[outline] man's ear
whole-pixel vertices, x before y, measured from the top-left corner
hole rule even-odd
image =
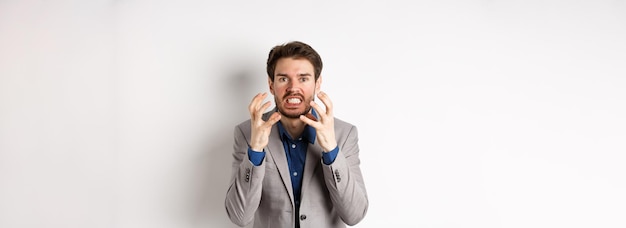
[[[316,81],[315,90],[315,91],[316,96],[319,92],[321,87],[322,80],[322,76],[320,75]]]
[[[274,90],[272,80],[269,76],[268,79],[268,83],[271,94],[274,95]]]

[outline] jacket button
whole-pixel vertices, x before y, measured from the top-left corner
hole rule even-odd
[[[249,182],[250,176],[250,169],[248,168],[247,167],[246,172],[245,181],[248,182]]]
[[[307,216],[306,218],[306,215],[302,214],[301,216],[300,214],[300,220],[302,221],[306,220]]]

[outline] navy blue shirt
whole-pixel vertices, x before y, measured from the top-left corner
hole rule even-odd
[[[316,133],[314,127],[306,126],[302,136],[294,140],[283,127],[281,122],[278,123],[279,134],[283,143],[289,168],[296,208],[299,208],[300,204],[300,197],[301,193],[302,179],[306,157],[308,144],[315,142]]]
[[[313,127],[306,125],[303,134],[299,138],[295,139],[291,137],[283,126],[281,122],[277,122],[279,135],[284,147],[289,168],[295,203],[296,205],[296,215],[299,215],[299,210],[301,194],[302,179],[307,152],[308,144],[314,144],[316,137],[316,131]],[[254,151],[250,148],[248,148],[248,152],[249,160],[256,166],[261,165],[265,156],[265,151],[261,152]],[[328,152],[322,152],[322,159],[325,165],[330,165],[335,159],[339,150],[338,145],[336,148]],[[317,118],[317,113],[313,110],[312,114]]]

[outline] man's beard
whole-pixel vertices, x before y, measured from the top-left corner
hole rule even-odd
[[[301,113],[297,114],[290,114],[285,112],[282,108],[278,107],[278,110],[284,117],[296,119],[294,118],[299,118],[299,116],[304,115],[305,115],[310,112],[311,108],[311,106],[307,106],[305,111]]]
[[[304,102],[309,105],[305,105],[305,110],[301,113],[294,114],[292,113],[288,113],[283,110],[279,104],[280,104],[278,98],[275,97],[275,103],[277,104],[276,106],[279,112],[285,117],[294,119],[299,118],[299,116],[308,114],[311,110],[312,106],[310,105],[310,101],[314,100],[314,97],[313,97],[309,100],[306,99],[301,102]],[[288,93],[288,94],[285,95],[285,97],[292,95]]]

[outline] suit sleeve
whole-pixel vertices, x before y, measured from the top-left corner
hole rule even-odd
[[[329,165],[325,165],[322,161],[323,170],[326,183],[333,204],[342,220],[349,225],[355,225],[363,219],[368,209],[368,199],[360,167],[358,140],[358,135],[356,127],[352,126],[347,134],[347,138],[338,140],[339,148],[338,154],[334,162]]]
[[[262,188],[262,184],[265,172],[265,162],[258,166],[254,166],[248,158],[247,153],[249,147],[243,129],[239,126],[235,128],[234,141],[234,145],[232,171],[230,185],[228,189],[225,201],[225,205],[226,211],[231,221],[239,226],[243,227],[251,222],[260,203]]]

